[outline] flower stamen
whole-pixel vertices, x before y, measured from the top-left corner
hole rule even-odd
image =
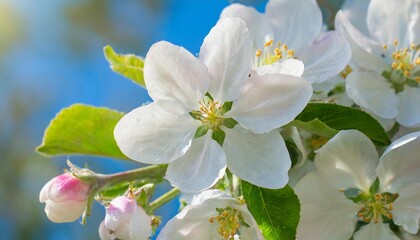
[[[210,130],[211,129],[218,129],[220,125],[224,124],[223,123],[222,110],[222,105],[218,102],[207,96],[203,99],[203,100],[199,102],[200,105],[199,110],[194,110],[191,114],[195,119],[200,120],[202,124],[208,126]]]
[[[361,221],[369,223],[370,222],[378,223],[381,218],[385,217],[389,219],[394,218],[391,212],[393,209],[393,203],[398,196],[398,194],[384,193],[376,193],[374,196],[363,202],[360,210],[358,211],[357,216],[359,219]]]
[[[281,60],[285,60],[291,58],[295,58],[295,51],[291,49],[289,49],[287,45],[280,42],[278,42],[275,46],[274,44],[274,40],[270,40],[264,43],[264,50],[258,49],[255,54],[256,57],[254,63],[254,68],[256,68],[265,65],[269,65]]]
[[[241,226],[241,223],[243,223],[243,218],[241,213],[239,210],[231,208],[232,207],[227,207],[225,208],[216,208],[216,211],[220,214],[216,217],[212,217],[208,220],[211,224],[212,223],[218,222],[219,225],[217,230],[219,234],[223,237],[224,240],[233,240],[235,235],[237,234],[238,230]]]
[[[420,87],[420,44],[411,43],[408,48],[400,48],[398,40],[393,41],[394,49],[391,55],[392,60],[391,65],[391,70],[383,72],[383,76],[388,79],[397,93],[404,90],[404,85],[408,85],[412,87]],[[388,48],[386,44],[383,45],[384,50],[387,50]]]

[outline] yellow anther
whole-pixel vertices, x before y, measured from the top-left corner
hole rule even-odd
[[[294,50],[288,50],[287,53],[288,57],[293,57],[294,55]]]
[[[239,229],[241,226],[241,222],[243,222],[243,218],[240,211],[236,209],[234,209],[230,207],[225,207],[227,208],[220,209],[218,208],[216,209],[219,214],[219,215],[215,217],[211,217],[209,220],[210,223],[215,223],[215,219],[217,221],[218,225],[217,230],[221,237],[222,235],[223,239],[233,239],[236,234],[237,234]]]
[[[417,59],[416,57],[415,63],[416,65],[420,65],[420,57],[418,57]]]
[[[416,82],[420,83],[420,77],[416,77],[415,80]]]
[[[268,41],[263,45],[266,47],[274,45],[273,44],[273,40],[272,39]]]
[[[406,71],[408,70],[404,71],[403,75],[404,73],[404,76],[409,77],[411,75],[410,71]]]
[[[386,218],[392,219],[393,217],[392,213],[388,212],[386,216],[388,217]]]
[[[398,40],[394,40],[394,42],[393,43],[395,47],[398,46],[398,42],[399,44]]]
[[[275,55],[280,56],[278,55],[282,55],[282,53],[280,49],[279,48],[275,48],[274,51]]]
[[[273,40],[269,40],[264,44],[264,48],[261,52],[261,49],[258,49],[255,54],[256,54],[256,58],[254,58],[253,68],[257,68],[266,65],[270,65],[281,60],[286,60],[286,59],[294,57],[295,52],[293,51],[295,50],[288,50],[286,44],[281,44],[283,43],[277,42],[275,46],[274,44],[275,44]]]
[[[413,42],[411,45],[410,43],[410,48],[411,50],[415,50],[417,48],[415,44]]]
[[[391,66],[394,70],[397,66],[397,63],[395,62],[393,62]]]
[[[385,50],[389,49],[388,48],[386,44],[383,44],[383,49]]]

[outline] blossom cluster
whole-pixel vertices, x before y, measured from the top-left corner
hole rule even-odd
[[[165,41],[157,42],[150,47],[141,68],[129,68],[140,72],[144,78],[144,86],[153,101],[126,114],[114,125],[113,136],[120,151],[128,158],[152,166],[107,176],[71,166],[71,171],[52,179],[41,191],[39,200],[46,203],[45,212],[52,222],[71,222],[90,214],[90,207],[94,198],[105,207],[106,215],[99,228],[100,239],[149,239],[161,221],[152,212],[181,192],[185,200],[179,213],[165,224],[157,236],[157,240],[188,239],[369,239],[419,239],[420,201],[420,65],[420,0],[348,0],[343,3],[330,30],[323,24],[321,11],[315,0],[269,0],[264,13],[236,2],[223,10],[218,21],[205,38],[197,56],[180,47]],[[150,202],[151,188],[164,177],[175,189]],[[282,221],[281,211],[297,214],[296,225]],[[285,194],[296,199],[293,206],[273,199]],[[281,231],[290,227],[291,235]]]

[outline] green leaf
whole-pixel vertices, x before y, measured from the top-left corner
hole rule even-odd
[[[255,186],[242,180],[242,188],[243,196],[246,201],[248,208],[252,214],[266,239],[274,240],[295,239],[296,235],[296,230],[300,217],[300,203],[298,198],[290,186],[286,186],[282,189],[272,190],[274,189],[267,189]]]
[[[338,131],[332,128],[331,128],[323,122],[321,121],[317,118],[314,119],[310,121],[306,122],[305,122],[298,120],[294,120],[285,126],[294,126],[296,127],[304,130],[324,137],[331,138],[336,135]]]
[[[111,69],[116,72],[138,84],[143,87],[146,88],[143,74],[144,60],[136,55],[130,54],[117,54],[110,45],[104,47],[103,51],[107,60],[110,64]]]
[[[372,140],[376,144],[380,146],[385,146],[390,144],[390,138],[377,120],[367,113],[361,110],[343,106],[334,104],[322,103],[309,103],[303,111],[295,119],[299,121],[309,123],[317,119],[323,123],[331,129],[340,130],[355,129],[360,131]]]
[[[81,155],[92,155],[123,159],[128,159],[119,149],[114,139],[113,132],[115,126],[124,114],[120,112],[106,108],[90,106],[81,104],[76,104],[61,110],[51,122],[45,131],[43,141],[36,151],[47,156],[68,155],[74,154]]]

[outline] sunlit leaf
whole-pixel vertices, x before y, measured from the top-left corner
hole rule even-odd
[[[116,72],[138,84],[143,87],[146,88],[143,75],[144,60],[136,55],[130,54],[118,54],[113,50],[111,46],[105,46],[103,50],[106,58],[110,64],[111,69]]]
[[[319,124],[318,121],[320,121],[331,129],[340,130],[355,129],[363,133],[368,137],[376,144],[382,146],[390,145],[390,138],[377,120],[367,113],[361,110],[357,109],[334,104],[322,103],[309,103],[303,111],[296,118],[297,121],[314,124],[313,123]],[[323,126],[321,130],[322,131],[326,130]],[[317,134],[316,130],[311,131]],[[308,128],[303,130],[308,130]]]
[[[300,203],[292,188],[287,186],[282,189],[267,189],[256,186],[242,180],[242,190],[244,198],[250,211],[255,219],[265,238],[265,239],[276,240],[284,240],[295,239],[297,226],[300,218]]]
[[[45,132],[42,144],[36,149],[39,153],[50,156],[78,154],[76,155],[92,155],[123,159],[128,159],[119,149],[114,139],[113,132],[115,126],[124,114],[120,112],[106,108],[90,106],[81,104],[76,104],[61,110],[50,123]]]
[[[289,126],[294,126],[298,128],[324,137],[331,138],[339,131],[336,130],[331,128],[317,118],[314,119],[310,121],[306,122],[305,122],[298,120],[294,120],[288,124],[286,125]]]

